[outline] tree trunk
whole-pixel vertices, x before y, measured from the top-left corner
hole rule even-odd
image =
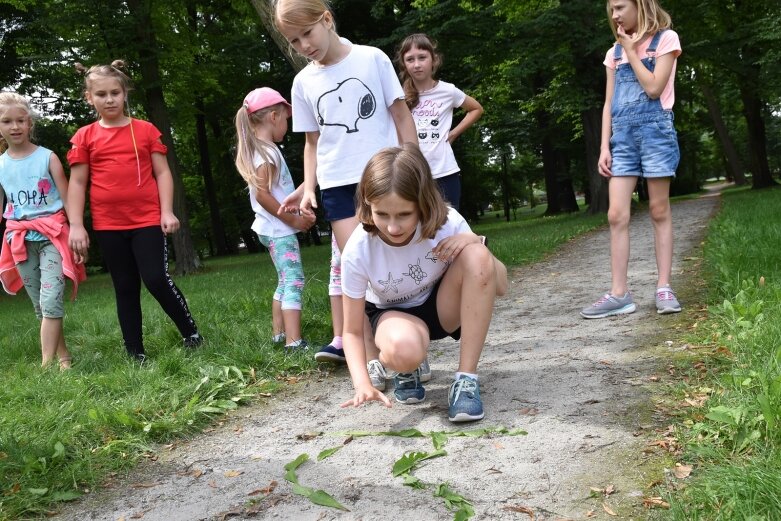
[[[765,126],[762,114],[763,102],[759,96],[760,68],[756,51],[752,46],[744,46],[743,51],[743,59],[746,64],[745,73],[740,75],[738,84],[747,126],[750,164],[752,175],[752,188],[757,189],[772,186],[776,184],[772,178],[768,162]]]
[[[213,180],[208,141],[206,132],[205,113],[203,98],[199,96],[196,100],[196,133],[200,159],[200,164],[201,174],[203,178],[210,218],[212,231],[212,236],[216,246],[216,255],[227,255],[229,251],[226,238],[225,230],[220,215],[220,211],[215,184]]]
[[[746,180],[743,166],[723,119],[718,101],[709,84],[702,76],[702,74],[698,74],[697,78],[710,115],[712,120],[723,151],[726,163],[728,168],[727,173],[729,177],[733,179],[736,185],[746,185]]]
[[[183,185],[180,174],[180,168],[173,141],[169,114],[165,103],[157,53],[158,46],[153,29],[150,0],[128,0],[127,5],[134,18],[135,30],[138,39],[139,63],[144,86],[144,104],[151,122],[162,132],[162,141],[168,148],[167,158],[174,182],[174,194],[173,209],[181,224],[179,232],[173,234],[173,242],[176,255],[176,266],[175,273],[180,275],[197,271],[202,265],[193,245]]]
[[[280,34],[275,25],[273,19],[273,2],[270,0],[251,0],[252,4],[259,16],[262,24],[282,53],[296,72],[301,70],[307,63],[306,59],[293,51],[284,36]]]
[[[608,192],[608,180],[599,174],[598,164],[601,139],[602,110],[598,107],[594,107],[581,113],[583,125],[586,157],[589,184],[588,213],[592,215],[607,212],[609,207]]]
[[[549,126],[549,115],[545,110],[541,109],[536,112],[539,131],[542,135],[540,143],[546,192],[547,196],[547,207],[545,215],[555,215],[561,213],[559,197],[559,181],[557,159],[557,155],[554,144],[551,138],[551,132]]]

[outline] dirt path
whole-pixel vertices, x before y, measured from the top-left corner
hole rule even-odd
[[[352,395],[347,371],[339,371],[319,381],[296,385],[297,391],[242,410],[216,431],[170,450],[161,449],[158,461],[144,465],[123,482],[67,507],[59,518],[71,520],[197,520],[258,518],[292,520],[454,519],[440,498],[433,497],[433,489],[419,490],[406,486],[391,474],[393,463],[407,451],[432,451],[431,439],[378,436],[356,438],[326,460],[316,461],[317,454],[346,440],[341,431],[396,431],[409,428],[431,431],[496,427],[527,430],[527,436],[453,437],[446,444],[447,455],[426,462],[412,474],[429,484],[448,482],[453,490],[472,501],[478,519],[529,519],[518,507],[530,508],[536,519],[585,519],[592,509],[596,519],[644,519],[648,514],[640,507],[647,480],[642,449],[656,427],[649,398],[650,377],[664,361],[658,357],[668,349],[665,333],[685,315],[657,316],[654,305],[655,265],[651,225],[647,213],[634,215],[631,227],[632,248],[629,279],[639,309],[633,315],[586,321],[577,312],[610,286],[607,228],[571,242],[548,260],[513,272],[510,294],[498,302],[479,370],[486,418],[477,424],[457,427],[447,420],[447,389],[456,366],[457,346],[453,341],[441,341],[432,346],[431,363],[434,373],[425,403],[415,406],[396,405],[389,410],[376,406],[341,411],[337,405]],[[674,205],[675,247],[673,281],[682,284],[693,265],[705,227],[717,204],[716,198],[703,198]],[[282,467],[304,453],[312,458],[296,471],[302,485],[325,490],[349,509],[349,513],[319,506],[292,492]],[[589,488],[612,485],[617,490],[605,502],[620,517],[610,517],[602,507],[603,499],[589,498]],[[275,481],[279,483],[269,495],[249,495]]]

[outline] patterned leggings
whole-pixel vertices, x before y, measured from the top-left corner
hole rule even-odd
[[[341,257],[335,236],[332,232],[331,249],[332,247],[331,256],[329,278],[329,296],[342,296],[341,281]]]
[[[262,244],[269,249],[273,263],[278,273],[278,284],[273,296],[274,300],[280,301],[282,309],[297,310],[302,309],[302,293],[305,281],[301,260],[300,248],[295,234],[282,237],[271,237],[263,235],[258,235]]]
[[[27,292],[33,304],[37,318],[62,318],[64,314],[63,301],[65,286],[65,278],[63,274],[62,257],[57,249],[49,240],[44,241],[24,241],[27,249],[27,260],[16,265]]]

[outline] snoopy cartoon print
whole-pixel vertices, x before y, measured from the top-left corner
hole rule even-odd
[[[324,93],[318,98],[317,105],[318,122],[320,126],[344,126],[347,133],[359,132],[357,125],[360,120],[370,118],[375,112],[377,106],[375,96],[365,83],[356,78],[348,78],[338,84],[336,88]]]

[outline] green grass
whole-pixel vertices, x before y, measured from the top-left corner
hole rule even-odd
[[[113,292],[108,275],[93,275],[81,286],[77,302],[66,301],[65,335],[74,359],[74,368],[64,374],[55,369],[41,370],[38,325],[26,294],[0,297],[0,519],[35,517],[57,509],[57,502],[71,500],[106,481],[112,473],[128,470],[156,444],[196,434],[222,414],[286,385],[285,376],[302,376],[317,369],[310,353],[288,355],[271,344],[271,297],[277,276],[267,255],[244,255],[207,260],[203,272],[177,280],[208,343],[205,348],[185,353],[176,330],[155,302],[144,290],[142,298],[145,346],[151,361],[141,367],[126,358],[116,318]],[[577,214],[551,218],[529,218],[507,223],[503,221],[478,224],[474,231],[491,236],[491,247],[500,259],[512,265],[539,259],[570,238],[602,224],[605,216],[590,217]],[[330,312],[327,290],[329,246],[303,248],[303,261],[307,279],[302,324],[305,337],[316,345],[331,339]]]
[[[761,191],[744,190],[725,193],[722,212],[711,223],[704,251],[704,272],[709,304],[707,316],[689,340],[698,348],[692,358],[684,359],[682,363],[703,362],[700,371],[690,371],[684,384],[676,392],[709,397],[702,407],[681,409],[677,431],[684,450],[681,459],[694,465],[694,471],[684,487],[670,492],[671,514],[674,519],[740,520],[781,519],[781,369],[781,212],[781,189]]]

